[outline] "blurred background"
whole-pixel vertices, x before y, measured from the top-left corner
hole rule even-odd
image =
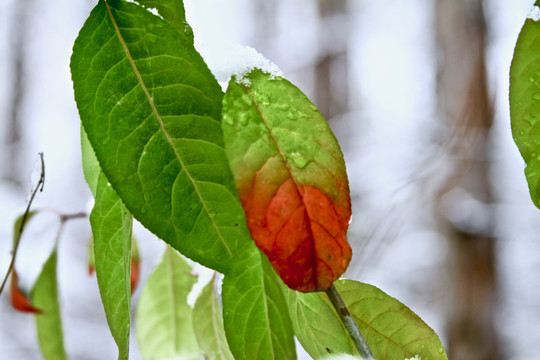
[[[331,0],[186,0],[187,17],[194,30],[198,49],[213,68],[235,57],[227,52],[237,44],[252,46],[282,69],[284,75],[304,91],[327,118],[344,151],[353,199],[353,218],[348,237],[355,253],[346,277],[374,284],[412,308],[439,334],[451,360],[537,359],[540,339],[540,211],[531,204],[523,171],[524,164],[511,137],[508,104],[508,70],[518,33],[532,6],[533,0]],[[0,5],[0,245],[0,274],[5,274],[10,258],[13,221],[23,210],[39,169],[38,152],[44,152],[46,169],[45,190],[36,197],[35,207],[52,209],[66,214],[88,211],[90,196],[81,171],[78,115],[73,96],[69,67],[72,44],[96,0],[1,0]],[[59,244],[59,283],[66,348],[71,359],[115,359],[116,348],[107,328],[95,279],[87,275],[87,247],[90,231],[88,220],[74,220],[67,224]],[[45,213],[30,222],[16,262],[23,290],[29,290],[54,242],[59,223],[54,213]],[[12,311],[6,291],[0,298],[0,352],[5,359],[40,359],[33,316]],[[147,277],[159,260],[164,245],[137,224],[136,230],[142,254],[142,280]],[[134,340],[131,359],[141,359]],[[136,307],[141,286],[133,298]]]

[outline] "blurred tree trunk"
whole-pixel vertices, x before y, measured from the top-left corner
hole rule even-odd
[[[6,149],[4,156],[2,170],[2,178],[20,188],[22,185],[22,176],[20,170],[22,158],[21,152],[23,151],[21,131],[22,111],[24,103],[25,85],[25,51],[27,24],[27,17],[29,13],[30,0],[21,0],[13,3],[13,18],[11,26],[11,36],[12,42],[11,51],[11,85],[8,92],[11,96],[7,105],[7,122],[3,140]]]
[[[488,137],[492,124],[492,110],[487,81],[485,60],[486,28],[481,0],[436,0],[436,47],[438,59],[438,105],[447,127],[449,135],[448,147],[452,169],[439,191],[437,198],[438,220],[450,243],[450,281],[447,285],[450,294],[447,324],[448,354],[450,359],[469,360],[495,360],[501,358],[497,334],[494,322],[497,293],[495,246],[491,206],[494,200],[490,186],[490,153]]]
[[[319,25],[318,29],[318,43],[319,51],[315,66],[315,102],[323,115],[328,121],[337,116],[342,115],[349,110],[348,97],[349,78],[348,73],[348,5],[347,0],[318,0]]]

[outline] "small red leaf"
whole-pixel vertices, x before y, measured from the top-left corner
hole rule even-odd
[[[39,314],[43,311],[33,306],[23,293],[21,291],[18,286],[18,276],[14,268],[13,269],[10,286],[10,295],[12,306],[17,310],[22,312],[31,313],[35,313]]]
[[[140,259],[134,258],[134,256],[131,260],[131,269],[130,278],[131,292],[132,294],[135,290],[139,282],[140,276]]]

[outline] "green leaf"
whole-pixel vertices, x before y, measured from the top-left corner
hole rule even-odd
[[[109,184],[105,176],[100,170],[92,149],[83,131],[81,136],[83,159],[83,167],[86,179],[95,197],[95,203],[90,218],[93,235],[93,244],[95,268],[98,284],[107,320],[111,333],[119,349],[118,359],[129,359],[129,340],[131,313],[131,282],[130,278],[131,266],[132,217],[116,193]]]
[[[510,112],[513,137],[526,164],[525,172],[532,200],[536,206],[540,208],[540,23],[527,18],[518,38],[510,70]],[[536,1],[536,6],[540,6],[540,1]]]
[[[436,333],[417,315],[402,303],[375,287],[371,285],[349,280],[338,280],[335,285],[354,318],[377,360],[389,360],[410,358],[417,355],[424,360],[448,360],[445,351]]]
[[[235,360],[229,349],[225,335],[222,313],[217,294],[214,287],[214,281],[212,280],[205,286],[195,303],[193,310],[193,325],[198,344],[202,351],[205,359],[214,360]]]
[[[295,335],[302,346],[309,354],[314,359],[319,359],[326,358],[331,354],[348,354],[358,356],[358,352],[354,346],[343,324],[326,295],[320,292],[307,294],[292,290],[283,285],[283,289],[288,306],[292,324]]]
[[[105,175],[132,214],[147,228],[185,255],[206,266],[226,272],[234,253],[250,241],[243,212],[236,191],[224,149],[220,123],[222,92],[217,82],[194,47],[191,35],[178,27],[134,3],[100,0],[80,32],[74,46],[71,65],[76,100],[83,125]],[[146,2],[156,6],[157,2]]]
[[[136,333],[139,346],[143,359],[153,360],[172,359],[199,360],[201,355],[193,329],[192,310],[187,301],[188,295],[197,280],[191,273],[191,268],[186,262],[174,249],[167,247],[163,258],[146,283],[141,295],[136,312]]]
[[[258,246],[268,257],[277,273],[290,288],[304,292],[325,290],[344,273],[353,255],[346,236],[351,214],[351,205],[348,182],[342,153],[335,137],[322,115],[302,91],[285,79],[254,70],[239,83],[232,78],[223,101],[223,127],[226,149],[251,234]]]
[[[222,295],[224,318],[224,325],[230,349],[237,360],[272,359],[281,360],[296,359],[294,339],[286,304],[280,286],[279,279],[276,275],[268,260],[255,246],[251,246],[242,253],[238,255],[231,273],[226,275],[223,282]]]
[[[55,248],[45,263],[39,276],[32,290],[30,297],[33,304],[37,307],[42,310],[41,314],[36,315],[36,321],[39,345],[43,356],[45,360],[62,360],[67,358],[64,346],[61,316],[59,301],[57,278],[57,253]]]

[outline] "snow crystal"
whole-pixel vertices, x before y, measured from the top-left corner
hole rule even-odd
[[[529,13],[527,17],[527,18],[531,19],[536,22],[536,21],[540,20],[540,9],[538,6],[534,6]]]

